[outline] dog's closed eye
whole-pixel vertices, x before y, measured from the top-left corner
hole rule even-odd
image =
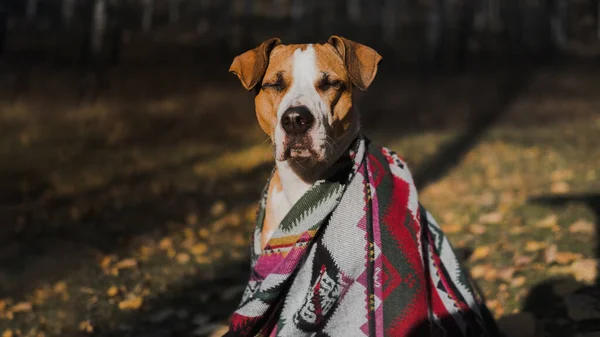
[[[277,91],[283,91],[285,88],[285,83],[283,79],[283,75],[279,72],[276,79],[272,81],[267,81],[262,84],[262,89],[273,89]]]
[[[323,78],[319,81],[318,86],[319,90],[323,91],[327,91],[331,89],[339,89],[343,88],[344,84],[343,81],[330,78],[329,74],[324,74]]]

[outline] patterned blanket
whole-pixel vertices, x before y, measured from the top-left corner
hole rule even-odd
[[[498,332],[494,321],[460,265],[450,244],[432,217],[419,203],[415,186],[407,166],[393,151],[374,145],[361,135],[340,162],[345,164],[333,177],[316,182],[290,210],[263,251],[260,246],[261,229],[265,214],[266,188],[260,203],[252,247],[252,271],[241,302],[231,319],[229,331],[225,336],[415,336],[497,336]]]

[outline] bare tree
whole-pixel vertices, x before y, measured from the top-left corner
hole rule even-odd
[[[29,22],[30,21],[34,20],[37,13],[38,0],[27,0],[26,7],[26,18]]]
[[[7,34],[8,26],[7,28],[8,20],[8,15],[6,5],[4,0],[0,0],[0,54],[4,51]]]
[[[555,47],[561,50],[565,47],[567,39],[565,29],[566,25],[567,9],[567,0],[553,0],[550,4],[550,19],[552,39]]]
[[[397,0],[384,0],[382,10],[382,19],[383,37],[385,42],[391,44],[395,41],[397,18]]]
[[[428,16],[426,32],[427,32],[426,39],[426,58],[428,63],[426,66],[429,68],[441,65],[442,53],[445,43],[445,36],[444,36],[447,18],[447,0],[430,0],[430,10]]]
[[[92,55],[94,59],[98,58],[101,54],[107,25],[107,5],[106,0],[95,0],[92,15],[92,24],[90,44],[90,48]]]
[[[178,22],[180,17],[180,8],[181,0],[169,0],[169,22],[173,24],[174,23]]]
[[[61,14],[65,27],[69,27],[71,24],[73,19],[76,2],[76,0],[62,0]]]
[[[152,28],[153,19],[154,11],[154,0],[142,0],[142,31],[145,32],[149,32]]]
[[[359,22],[361,18],[361,0],[347,0],[347,15],[350,21],[353,22]]]
[[[600,40],[600,0],[597,0],[596,3],[596,31],[597,39]]]

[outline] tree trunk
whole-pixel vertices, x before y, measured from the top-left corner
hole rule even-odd
[[[93,58],[97,60],[99,58],[102,51],[105,34],[107,26],[107,8],[106,0],[95,0],[92,16],[91,42],[91,46],[90,50]]]
[[[382,23],[383,37],[385,42],[391,45],[394,43],[396,36],[397,12],[397,0],[384,0],[382,11]]]
[[[62,15],[63,23],[65,27],[70,27],[71,24],[73,20],[74,12],[75,8],[76,0],[62,0],[61,15]]]
[[[32,21],[34,20],[37,13],[37,10],[38,0],[27,0],[26,9],[26,19],[30,21]]]
[[[305,13],[305,9],[304,2],[303,0],[291,0],[291,14],[290,12],[293,21],[298,21],[302,19]]]
[[[142,3],[143,8],[142,19],[142,31],[145,32],[149,32],[152,28],[153,17],[154,11],[154,0],[143,0]]]
[[[444,48],[445,40],[444,32],[446,26],[447,0],[432,0],[430,10],[428,16],[426,43],[426,58],[427,62],[426,67],[427,67],[426,71],[430,71],[434,68],[440,66],[442,62],[442,53]]]
[[[459,69],[463,70],[466,69],[468,62],[467,58],[469,52],[468,48],[470,39],[474,30],[475,12],[475,5],[474,0],[468,0],[463,3],[463,7],[461,8],[458,33],[458,51],[457,60]]]
[[[5,0],[0,0],[0,53],[1,55],[4,50],[7,36],[7,23],[8,19],[7,10],[5,2]]]
[[[347,15],[349,19],[349,21],[354,22],[360,22],[361,16],[361,1],[359,0],[347,0]]]
[[[598,0],[596,4],[596,31],[597,39],[600,40],[600,0]]]
[[[180,17],[180,0],[169,0],[169,21],[172,25],[173,24],[178,22]]]
[[[567,40],[565,31],[567,14],[567,4],[565,0],[553,0],[551,6],[551,16],[550,21],[551,27],[551,31],[553,43],[556,49],[561,50],[565,48]]]

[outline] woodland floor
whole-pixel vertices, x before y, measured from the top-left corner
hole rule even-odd
[[[209,60],[198,66],[192,55],[187,62],[125,65],[108,73],[110,87],[94,103],[77,102],[77,78],[71,71],[40,65],[30,69],[27,92],[11,98],[7,93],[0,103],[0,332],[4,336],[190,336],[207,334],[235,309],[248,274],[248,241],[258,197],[272,166],[271,150],[254,117],[251,94],[244,91],[233,76],[227,73],[228,62],[213,63]],[[374,85],[358,99],[367,135],[395,150],[407,160],[419,186],[421,200],[442,225],[455,247],[473,251],[466,263],[486,294],[489,306],[497,317],[529,310],[545,327],[548,336],[563,337],[600,329],[600,305],[592,300],[600,294],[596,269],[600,215],[600,68],[577,60],[549,66],[477,68],[464,75],[431,77],[427,80],[382,65]]]

